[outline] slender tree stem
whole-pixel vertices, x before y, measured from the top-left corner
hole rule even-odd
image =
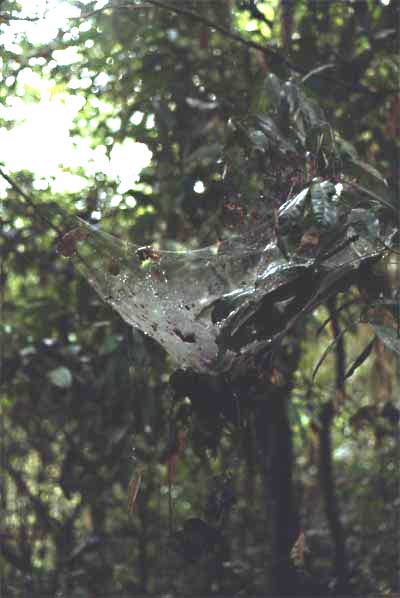
[[[330,400],[324,405],[321,416],[320,443],[320,458],[319,469],[321,488],[324,499],[326,515],[334,544],[335,556],[335,573],[338,584],[338,590],[345,592],[348,586],[348,572],[345,536],[339,513],[339,505],[335,488],[334,469],[332,457],[332,445],[331,430],[335,412],[335,400]],[[346,366],[344,342],[336,310],[336,299],[331,299],[328,304],[333,335],[336,340],[336,389],[337,397],[343,396]]]

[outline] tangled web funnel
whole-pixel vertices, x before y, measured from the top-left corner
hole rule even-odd
[[[216,302],[223,297],[235,296],[254,290],[256,278],[276,254],[277,249],[271,241],[272,232],[267,224],[257,228],[244,239],[239,237],[233,241],[224,241],[206,248],[190,251],[160,251],[151,247],[139,247],[102,232],[80,220],[78,226],[63,237],[60,252],[73,257],[81,271],[104,301],[110,304],[129,324],[155,339],[165,348],[175,363],[184,368],[191,368],[197,371],[213,371],[218,355],[217,339],[220,323],[212,321],[212,309]]]
[[[219,369],[220,350],[225,351],[223,339],[248,319],[265,296],[296,282],[300,289],[305,280],[304,275],[312,275],[326,292],[316,292],[317,303],[323,301],[330,288],[344,276],[352,276],[363,261],[382,254],[382,244],[379,223],[367,209],[349,209],[334,225],[328,236],[333,240],[324,246],[317,231],[312,228],[305,232],[297,245],[290,251],[290,239],[293,222],[302,220],[301,210],[306,210],[306,198],[319,197],[317,185],[325,189],[323,182],[305,189],[281,206],[278,213],[280,230],[279,239],[270,218],[242,234],[203,249],[188,251],[161,251],[150,246],[142,247],[118,239],[78,219],[78,226],[62,238],[60,252],[74,258],[80,270],[104,301],[110,304],[129,324],[155,339],[168,352],[175,364],[181,368],[210,373]],[[289,251],[282,252],[281,247],[285,240]]]

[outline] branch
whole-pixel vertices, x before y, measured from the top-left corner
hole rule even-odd
[[[40,20],[42,20],[38,17],[17,17],[9,16],[2,14],[0,14],[0,23],[3,22],[17,21],[36,22]]]
[[[215,23],[203,16],[184,8],[167,4],[158,0],[146,0],[146,3],[165,10],[168,10],[176,14],[191,18],[204,25],[217,31],[226,37],[247,47],[263,52],[267,58],[275,61],[275,64],[279,64],[300,75],[306,76],[310,74],[308,70],[290,61],[275,50],[271,48],[253,41],[245,39],[238,34],[231,31],[222,26]],[[381,96],[381,92],[373,91],[359,83],[353,83],[349,84],[340,79],[335,78],[322,72],[317,73],[315,69],[311,74],[318,75],[324,79],[351,91],[357,91],[368,95],[377,96]],[[138,7],[127,4],[120,7],[130,9]]]
[[[343,393],[345,380],[346,366],[344,339],[343,335],[345,331],[341,330],[338,317],[336,310],[336,298],[333,297],[328,300],[328,308],[330,315],[332,331],[336,346],[336,389],[337,393]]]
[[[63,234],[63,231],[56,225],[49,220],[44,212],[42,207],[40,204],[36,204],[31,195],[27,193],[20,187],[18,183],[9,176],[0,168],[0,176],[4,178],[19,196],[23,198],[26,202],[33,210],[38,212],[43,221],[52,229],[59,234]]]

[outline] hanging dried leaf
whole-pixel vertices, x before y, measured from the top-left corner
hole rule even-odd
[[[184,451],[186,449],[187,445],[187,431],[185,430],[180,430],[177,435],[178,443],[178,452],[180,453]]]
[[[295,543],[292,548],[290,555],[294,565],[298,568],[304,568],[305,564],[305,553],[308,552],[305,539],[305,534],[303,530],[301,530],[297,539]]]
[[[181,430],[177,432],[175,439],[161,459],[162,463],[167,464],[167,480],[168,484],[172,484],[175,482],[176,474],[176,467],[179,456],[186,449],[187,443],[187,430]]]
[[[137,478],[132,479],[129,484],[128,491],[128,512],[132,514],[137,497],[140,488],[142,476],[142,471],[140,470],[138,474]]]
[[[339,408],[343,403],[346,399],[346,395],[343,389],[337,389],[335,395],[335,408]]]
[[[176,466],[178,458],[178,454],[173,454],[168,458],[167,463],[167,480],[168,484],[172,484],[175,482],[176,476]]]
[[[368,405],[360,408],[353,414],[349,421],[350,425],[357,431],[361,430],[367,426],[373,426],[375,420],[377,416],[377,409],[375,405]]]
[[[375,400],[379,403],[383,404],[391,400],[393,388],[393,368],[392,370],[393,355],[387,349],[383,339],[381,339],[378,333],[379,339],[377,339],[375,344],[376,360],[374,366],[376,373],[377,384],[376,391]],[[394,331],[393,337],[398,341],[400,346],[398,331],[396,336]]]
[[[388,115],[387,121],[386,132],[387,136],[392,139],[396,139],[399,137],[400,129],[399,125],[400,103],[400,96],[396,95],[392,97],[390,109]]]
[[[209,43],[210,31],[208,27],[203,27],[200,32],[199,39],[199,45],[201,49],[208,49],[209,45]]]
[[[320,241],[320,235],[319,231],[314,227],[312,227],[303,234],[297,252],[298,255],[305,255],[310,257],[314,256],[319,247]]]
[[[75,228],[65,234],[57,244],[57,251],[65,257],[72,257],[76,250],[76,246],[77,242],[85,240],[87,237],[87,233],[83,230],[79,228]]]
[[[117,259],[113,258],[111,258],[107,266],[107,272],[113,276],[117,276],[121,271],[121,267]]]
[[[255,52],[255,56],[256,62],[261,72],[264,76],[266,76],[268,72],[268,66],[266,61],[264,52],[261,52],[263,51],[257,49]]]

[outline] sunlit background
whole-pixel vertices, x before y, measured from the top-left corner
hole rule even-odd
[[[46,63],[42,58],[31,58],[28,66],[19,73],[17,88],[17,97],[13,96],[6,100],[5,105],[0,105],[0,117],[6,121],[16,121],[12,128],[0,127],[0,161],[10,171],[28,170],[35,174],[34,187],[39,190],[51,186],[54,192],[78,192],[87,186],[87,181],[82,177],[71,172],[84,164],[88,177],[100,171],[119,183],[118,192],[123,193],[132,187],[140,172],[150,161],[151,153],[145,145],[129,139],[115,144],[109,159],[104,144],[91,149],[90,140],[71,136],[70,131],[74,119],[85,102],[84,98],[59,89],[50,77],[48,67],[43,68],[42,77],[29,67]],[[7,50],[21,54],[19,43],[25,35],[31,43],[48,43],[56,37],[59,29],[69,31],[71,18],[79,16],[80,11],[66,0],[21,0],[22,16],[36,21],[14,20],[0,34],[0,44]],[[58,64],[67,65],[80,60],[80,54],[72,48],[52,53]],[[7,77],[7,65],[0,63],[3,74],[0,78],[6,86],[13,85],[14,77]],[[100,101],[102,111],[111,113],[111,107]],[[101,0],[95,5],[95,10],[103,8],[108,2]],[[3,179],[0,183],[0,192],[3,196],[7,185]],[[88,27],[88,22],[82,22],[79,28],[80,32]],[[82,5],[89,1],[83,0]]]
[[[11,128],[0,127],[0,161],[10,171],[28,170],[35,174],[34,187],[39,190],[51,186],[54,192],[78,192],[87,186],[87,181],[82,177],[71,172],[83,164],[89,177],[99,171],[119,183],[118,192],[123,193],[131,188],[141,171],[151,161],[151,153],[145,145],[129,139],[115,144],[109,159],[104,144],[92,149],[89,139],[71,136],[70,131],[74,120],[85,103],[84,98],[59,89],[50,77],[51,64],[43,67],[42,76],[32,71],[31,67],[46,62],[40,58],[31,58],[27,67],[18,74],[17,97],[11,96],[0,108],[0,118],[16,122]],[[35,20],[14,20],[0,34],[0,44],[6,49],[18,54],[22,52],[19,43],[25,35],[32,44],[48,43],[55,38],[59,30],[66,31],[65,40],[70,39],[73,32],[70,27],[70,19],[80,16],[80,10],[66,0],[20,0],[22,18]],[[54,58],[60,66],[80,61],[79,52],[73,48],[53,52]],[[7,67],[0,60],[1,73],[0,80],[8,86],[13,84],[13,77],[7,77]],[[93,10],[99,10],[107,5],[108,0],[99,0]],[[111,111],[111,107],[97,99],[103,112]],[[7,184],[0,180],[0,193],[3,197]],[[79,31],[84,31],[90,26],[86,20],[79,27]],[[84,89],[84,81],[75,81],[77,86]],[[381,4],[388,5],[391,0],[380,0]],[[89,4],[89,0],[82,0],[81,4]],[[142,114],[132,115],[140,120]],[[68,87],[75,88],[72,80]],[[118,196],[113,200],[118,204]],[[87,44],[94,42],[88,39]]]

